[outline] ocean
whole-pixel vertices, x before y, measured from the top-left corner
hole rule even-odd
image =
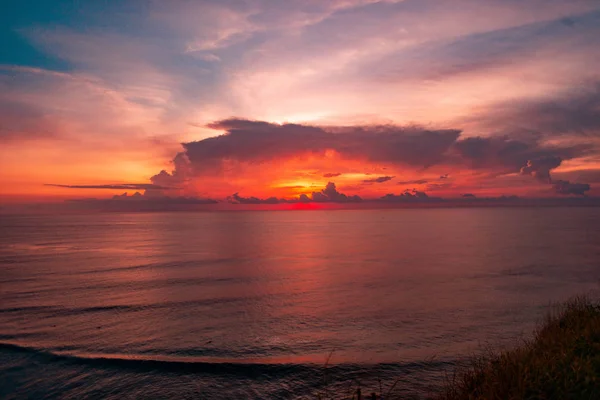
[[[461,361],[489,346],[504,347],[526,338],[552,304],[578,294],[596,293],[600,276],[600,208],[442,208],[432,209],[305,211],[258,211],[44,215],[0,215],[0,397],[8,399],[70,399],[93,398],[122,399],[315,399],[319,394],[352,392],[359,384],[365,393],[387,391],[397,381],[394,392],[408,397],[433,394]]]

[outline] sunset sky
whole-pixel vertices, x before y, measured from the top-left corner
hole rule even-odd
[[[76,198],[106,198],[139,192],[142,198],[184,197],[233,203],[320,202],[342,203],[382,198],[392,201],[426,196],[446,198],[516,196],[533,197],[600,196],[600,1],[596,0],[319,0],[109,1],[7,0],[1,4],[0,23],[0,203],[53,202]]]

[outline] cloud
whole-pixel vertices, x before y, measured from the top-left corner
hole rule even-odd
[[[426,188],[426,190],[433,191],[443,189],[447,189],[453,187],[453,184],[451,183],[429,183]]]
[[[436,165],[463,167],[486,172],[489,177],[517,173],[532,175],[541,181],[549,182],[550,171],[559,166],[563,160],[569,160],[593,154],[593,144],[563,141],[550,144],[542,140],[541,135],[508,135],[460,137],[460,129],[427,129],[413,126],[407,127],[392,125],[331,127],[306,124],[280,124],[240,119],[226,119],[209,124],[210,128],[225,131],[221,135],[183,144],[184,151],[178,153],[173,160],[173,169],[170,173],[164,170],[152,177],[151,182],[158,186],[183,188],[184,194],[187,187],[195,188],[199,179],[211,177],[232,171],[243,174],[249,167],[267,170],[269,165],[290,159],[328,159],[333,153],[340,160],[372,164],[383,168],[404,166],[418,169],[429,168]],[[399,184],[431,184],[430,189],[438,189],[452,186],[442,182],[450,180],[448,173],[436,179],[422,179],[399,182]],[[364,180],[365,184],[381,183],[391,180],[394,176],[381,176]],[[311,201],[322,201],[326,198],[318,192]],[[326,173],[327,178],[342,173]]]
[[[549,12],[545,18],[538,11],[530,10],[518,16],[512,9],[514,22],[494,29],[491,25],[486,29],[456,36],[452,35],[410,47],[402,52],[394,53],[368,66],[377,73],[385,75],[388,79],[401,80],[416,79],[445,81],[463,76],[497,72],[501,69],[509,69],[518,64],[521,68],[553,55],[556,66],[564,60],[569,60],[580,67],[582,60],[592,60],[600,54],[593,44],[593,40],[599,33],[600,12],[595,8],[572,10],[566,24],[565,14]],[[536,52],[537,60],[531,57],[532,52]],[[535,14],[539,18],[529,19]],[[533,6],[535,2],[531,2],[527,7]],[[472,27],[473,23],[466,23]]]
[[[91,198],[68,200],[69,207],[77,207],[89,210],[95,210],[119,212],[148,212],[179,211],[194,210],[201,206],[207,206],[217,204],[217,201],[209,198],[189,197],[182,196],[178,197],[160,196],[150,196],[137,192],[131,196],[124,193],[120,195],[116,195],[109,199],[99,199]]]
[[[166,190],[177,189],[177,188],[162,186],[154,184],[133,183],[131,184],[116,184],[94,185],[73,185],[51,184],[45,184],[45,186],[60,187],[64,188],[81,189],[103,189],[136,190]]]
[[[303,203],[307,203],[311,201],[311,199],[305,194],[301,194],[299,197],[299,202]]]
[[[5,100],[0,97],[0,140],[24,140],[36,138],[48,138],[56,136],[59,128],[58,120],[45,114],[43,109],[34,105],[19,102],[13,99],[9,99]]]
[[[325,188],[317,192],[312,192],[310,196],[302,193],[298,198],[288,199],[272,197],[262,199],[254,196],[248,197],[243,197],[236,193],[227,197],[227,201],[233,204],[269,204],[292,203],[307,203],[311,202],[324,203],[353,203],[363,201],[360,197],[355,195],[353,196],[348,195],[338,192],[335,183],[331,182],[328,182]]]
[[[64,182],[85,182],[85,174],[95,173],[110,182],[119,181],[120,171],[147,177],[156,172],[147,191],[189,194],[206,187],[224,196],[268,179],[267,175],[281,172],[277,183],[288,184],[287,160],[328,159],[305,170],[328,172],[326,179],[343,170],[344,192],[350,190],[351,171],[428,178],[398,183],[408,185],[438,184],[439,174],[450,171],[457,187],[465,176],[459,172],[466,165],[477,177],[526,173],[548,182],[556,167],[539,165],[539,160],[556,159],[563,167],[567,160],[581,159],[577,166],[596,161],[580,157],[597,154],[597,147],[567,141],[566,134],[578,133],[578,140],[598,138],[600,86],[594,63],[600,51],[594,39],[598,37],[600,12],[594,1],[533,0],[524,2],[490,0],[446,2],[409,0],[392,3],[374,0],[304,1],[267,2],[249,1],[154,3],[132,11],[115,4],[102,10],[116,22],[107,26],[94,19],[98,7],[86,4],[75,17],[49,25],[45,21],[19,26],[19,20],[9,27],[49,56],[38,58],[49,69],[45,60],[61,60],[65,73],[21,68],[1,74],[0,84],[0,140],[8,138],[12,142],[0,157],[6,160],[2,170],[21,171],[26,180],[59,181],[56,174],[71,177]],[[465,138],[458,129],[444,130],[386,125],[338,126],[349,121],[448,121],[471,114],[471,110],[482,110],[469,134],[482,136]],[[183,151],[169,150],[174,166],[160,170],[165,160],[139,140],[157,132],[177,132],[175,142],[185,141]],[[55,148],[14,144],[12,138],[57,137]],[[231,115],[273,121],[329,121],[309,124],[279,124],[241,119],[219,120]],[[60,158],[82,167],[65,175],[54,162]],[[210,136],[205,122],[218,120],[212,127],[222,131],[223,135],[194,142],[190,139]],[[99,159],[111,167],[104,172],[90,167]],[[531,138],[516,137],[517,128],[527,129]],[[585,178],[560,176],[570,182],[591,182]],[[99,151],[108,144],[121,152]],[[198,126],[184,125],[189,119],[198,122]],[[360,194],[386,186],[374,185]],[[284,171],[275,171],[276,164],[284,164]],[[318,173],[304,180],[319,179]],[[156,146],[162,153],[167,146]]]
[[[204,54],[198,55],[198,58],[205,61],[210,62],[221,62],[221,58],[211,53],[208,53]]]
[[[544,157],[527,161],[527,165],[521,168],[520,173],[524,175],[531,175],[542,182],[551,183],[550,171],[555,168],[561,165],[562,160],[560,157],[554,156],[548,156]]]
[[[460,130],[432,130],[416,127],[404,127],[392,125],[379,126],[324,127],[295,124],[278,124],[240,119],[228,119],[209,124],[210,128],[226,131],[221,135],[183,144],[184,151],[177,154],[173,161],[174,169],[171,173],[163,171],[151,178],[154,184],[169,186],[178,186],[192,177],[224,170],[230,163],[266,163],[293,157],[314,156],[324,157],[330,152],[336,152],[341,158],[377,163],[385,163],[423,167],[431,166],[443,160],[444,154],[455,142],[460,134]]]
[[[241,197],[237,192],[232,195],[227,197],[227,201],[233,204],[278,204],[284,202],[288,202],[283,199],[279,199],[275,197],[271,197],[266,199],[262,199],[255,197]]]
[[[554,189],[558,194],[567,195],[571,195],[571,194],[575,195],[584,196],[591,188],[589,184],[577,183],[572,183],[568,181],[561,180],[557,180],[552,182]]]
[[[571,133],[600,135],[600,82],[595,82],[583,88],[572,90],[560,97],[552,100],[532,102],[522,102],[511,115],[511,123],[518,123],[524,126],[533,126],[542,132],[558,134],[563,133]]]
[[[326,173],[322,175],[324,176],[322,177],[329,178],[336,177],[342,175],[342,173]]]
[[[564,160],[574,159],[588,154],[593,151],[594,145],[588,143],[580,144],[567,141],[561,144],[547,145],[543,144],[539,135],[532,135],[528,141],[523,140],[511,139],[506,136],[484,138],[478,137],[465,139],[459,142],[455,146],[462,157],[470,161],[471,168],[486,168],[506,173],[514,172],[515,168],[520,165],[519,172],[523,175],[531,175],[539,181],[544,183],[553,184],[556,193],[563,194],[576,194],[583,195],[585,191],[590,190],[590,184],[572,184],[567,181],[560,183],[552,181],[551,171],[560,166]]]
[[[566,135],[567,134],[589,136],[596,136],[600,135],[600,81],[590,81],[584,86],[572,87],[560,93],[549,98],[548,97],[520,100],[497,104],[482,109],[480,114],[475,116],[483,126],[507,130],[530,130],[541,133],[546,136]]]
[[[310,199],[314,202],[332,202],[337,203],[358,202],[362,201],[361,197],[355,195],[351,196],[338,192],[335,183],[329,181],[326,186],[322,191],[318,192],[313,192]]]
[[[560,166],[562,160],[558,157],[547,157],[534,160],[529,160],[526,166],[521,169],[521,174],[532,175],[542,182],[552,184],[553,187],[556,193],[564,195],[575,195],[584,196],[591,188],[590,184],[584,183],[572,183],[567,180],[553,180],[550,174],[551,170]]]
[[[105,202],[109,203],[114,202],[142,202],[147,204],[160,205],[183,205],[206,204],[214,204],[218,203],[217,201],[209,198],[203,198],[187,196],[179,196],[175,197],[167,196],[158,196],[147,192],[143,194],[136,192],[132,195],[128,195],[126,192],[120,195],[115,195],[110,199],[87,199],[75,200],[73,201],[87,202]]]
[[[422,179],[402,181],[398,182],[398,184],[406,186],[409,185],[427,185],[426,190],[430,191],[434,191],[436,190],[449,188],[453,187],[453,183],[449,182],[450,178],[449,179],[449,174],[445,174],[438,177],[439,178]]]
[[[550,160],[561,161],[580,157],[590,153],[594,147],[590,144],[565,142],[561,144],[548,145],[544,143],[539,135],[530,135],[526,138],[515,138],[505,135],[500,136],[478,137],[470,137],[456,142],[454,149],[461,160],[469,167],[476,169],[485,169],[499,173],[507,173],[520,172],[522,167],[527,167],[529,161],[533,160],[535,169],[535,163],[540,163],[540,171],[550,164]]]
[[[383,196],[379,198],[380,201],[387,202],[423,202],[436,201],[440,201],[443,199],[436,197],[429,197],[426,192],[414,190],[413,188],[412,192],[407,190],[402,193],[397,195],[391,193]]]
[[[555,171],[553,174],[553,178],[561,180],[576,181],[584,181],[590,183],[596,183],[600,184],[600,168],[583,168],[581,169],[572,170],[564,171]]]
[[[476,195],[475,195],[471,193],[465,193],[461,195],[461,197],[466,198],[476,198]]]
[[[410,185],[414,184],[418,185],[425,184],[429,182],[427,179],[420,179],[416,180],[412,180],[402,181],[397,182],[397,184],[402,185]]]
[[[200,162],[208,164],[212,161],[219,161],[225,158],[240,161],[265,161],[304,154],[319,154],[324,155],[327,150],[333,150],[345,157],[377,162],[385,162],[424,166],[436,163],[461,133],[457,130],[429,130],[417,127],[383,126],[360,126],[333,128],[295,124],[276,124],[260,121],[254,121],[239,119],[230,119],[209,124],[210,128],[224,130],[225,134],[200,141],[183,144],[187,155],[194,166],[201,167]]]
[[[393,176],[383,176],[379,177],[371,179],[363,180],[363,183],[368,183],[366,184],[375,183],[383,183],[389,181],[395,177]]]

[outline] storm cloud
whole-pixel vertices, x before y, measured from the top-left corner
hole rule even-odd
[[[417,127],[383,126],[333,128],[294,124],[280,124],[239,119],[229,119],[209,124],[210,128],[224,130],[224,134],[218,136],[183,144],[184,150],[173,159],[174,168],[173,172],[162,171],[151,179],[154,184],[170,186],[193,175],[223,170],[229,162],[252,163],[262,163],[300,156],[314,155],[325,156],[327,152],[334,151],[343,158],[378,163],[403,164],[418,167],[425,167],[437,164],[444,159],[444,154],[455,142],[460,134],[460,130],[429,130]]]
[[[482,171],[491,176],[519,173],[532,176],[542,182],[551,183],[550,173],[564,161],[584,156],[592,152],[593,146],[588,143],[565,141],[549,144],[539,135],[498,135],[462,137],[459,129],[428,129],[412,126],[408,127],[391,125],[331,127],[296,124],[281,124],[240,119],[228,119],[209,124],[211,128],[225,131],[221,135],[183,144],[184,151],[177,154],[173,160],[173,172],[162,171],[151,178],[152,184],[163,187],[178,187],[200,176],[213,176],[237,163],[259,166],[291,158],[311,157],[315,156],[325,158],[334,153],[342,160],[353,160],[383,166],[406,166],[413,169],[426,169],[436,165],[452,166]],[[382,176],[362,181],[366,184],[381,183],[391,180],[393,176]],[[310,201],[323,201],[337,196],[332,192],[330,196],[317,192]],[[399,184],[418,184],[433,183],[429,178],[399,182]],[[272,199],[232,198],[236,201],[276,201]],[[448,180],[448,174],[440,175],[438,180]],[[325,173],[327,177],[338,176],[342,173]]]

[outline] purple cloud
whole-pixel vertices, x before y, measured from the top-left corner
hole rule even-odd
[[[225,134],[183,144],[184,151],[177,154],[173,160],[173,172],[162,171],[151,178],[153,184],[166,187],[179,187],[198,176],[220,172],[233,162],[246,163],[262,163],[304,155],[326,155],[327,151],[334,150],[344,158],[360,160],[380,164],[391,164],[425,168],[435,165],[449,165],[464,166],[478,170],[487,170],[492,176],[519,172],[532,175],[543,181],[549,181],[550,171],[560,165],[562,161],[584,156],[593,152],[594,146],[589,143],[565,143],[549,145],[542,141],[538,134],[525,137],[496,136],[460,138],[460,131],[455,129],[432,130],[416,127],[403,127],[394,125],[376,126],[325,127],[296,124],[278,124],[240,119],[228,119],[209,124],[211,128],[224,130]],[[386,176],[367,180],[363,183],[382,183],[393,178]],[[406,181],[418,184],[426,183],[424,180]],[[449,179],[446,173],[439,180]]]
[[[318,192],[313,192],[311,198],[313,202],[332,202],[336,203],[359,202],[363,200],[357,195],[352,196],[341,193],[337,190],[335,183],[329,181],[326,186],[322,191]]]
[[[531,175],[542,182],[551,183],[550,171],[561,165],[562,159],[556,156],[548,156],[526,161],[527,165],[521,168],[520,173],[524,175]]]
[[[383,183],[391,180],[395,177],[393,176],[383,176],[379,177],[371,179],[363,180],[363,183],[368,183],[366,184],[375,183]]]
[[[572,183],[568,181],[558,180],[552,182],[554,188],[556,193],[564,195],[573,195],[584,196],[591,188],[589,184],[577,183]]]
[[[401,181],[397,182],[397,184],[402,185],[410,185],[415,184],[419,185],[421,184],[425,184],[429,182],[427,179],[419,179],[417,180],[413,180]]]
[[[269,204],[292,203],[307,203],[311,202],[326,203],[353,203],[363,201],[360,197],[356,195],[352,196],[341,193],[337,190],[335,183],[329,181],[325,188],[320,191],[311,193],[311,195],[301,194],[297,199],[287,199],[272,197],[263,199],[256,197],[243,197],[236,193],[227,197],[227,201],[233,204]]]

